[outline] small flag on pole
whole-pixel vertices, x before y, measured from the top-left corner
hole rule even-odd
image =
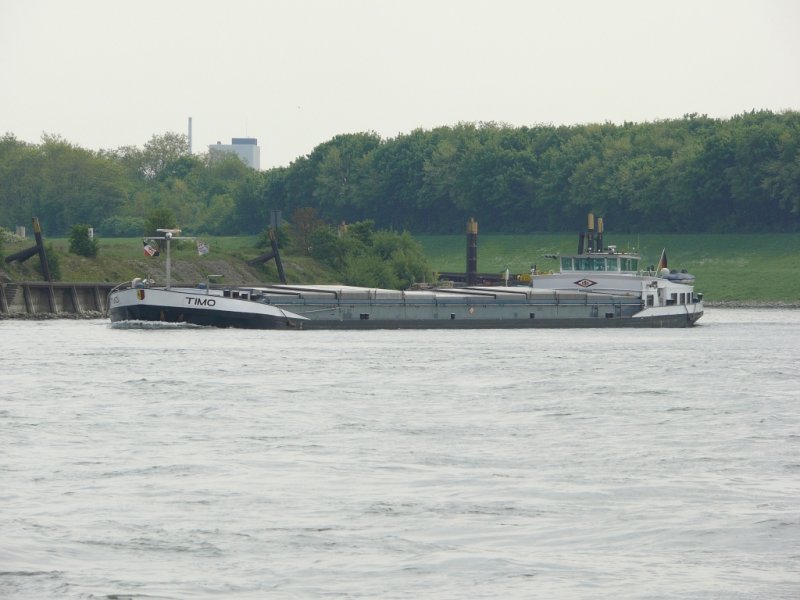
[[[198,255],[202,256],[209,253],[209,245],[206,243],[198,239],[197,243],[197,247]]]
[[[143,240],[144,250],[144,255],[147,257],[152,257],[159,256],[160,253],[157,247],[148,243],[146,240]]]
[[[662,251],[662,253],[658,264],[657,271],[660,271],[661,269],[668,268],[667,263],[667,257],[665,247]]]

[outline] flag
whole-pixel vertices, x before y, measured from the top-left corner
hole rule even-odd
[[[664,268],[668,268],[667,263],[667,257],[665,247],[662,251],[662,253],[658,264],[657,271],[659,271]]]
[[[209,251],[209,245],[206,243],[198,239],[197,243],[197,247],[198,255],[202,256],[203,255],[207,254]]]
[[[143,240],[144,250],[144,255],[147,257],[152,257],[159,256],[160,253],[157,247],[150,244],[145,240]]]

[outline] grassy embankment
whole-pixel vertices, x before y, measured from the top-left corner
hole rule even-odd
[[[662,249],[666,246],[670,268],[685,268],[697,277],[696,289],[704,293],[708,302],[771,303],[800,304],[800,234],[704,235],[608,235],[605,244],[616,244],[620,251],[638,248],[646,264],[656,264]],[[199,258],[192,244],[173,249],[173,280],[190,283],[202,281],[206,275],[221,273],[226,276],[219,282],[234,284],[278,281],[274,260],[263,267],[251,267],[245,263],[263,252],[255,247],[255,236],[210,238],[211,252]],[[62,281],[119,282],[146,275],[162,282],[164,278],[164,258],[144,258],[140,239],[100,239],[100,253],[96,259],[81,258],[67,252],[68,244],[65,239],[48,239],[59,253]],[[576,252],[577,235],[568,234],[500,235],[480,234],[478,242],[478,268],[480,272],[502,273],[507,267],[513,273],[527,273],[534,262],[541,272],[557,268],[554,260],[544,258],[544,254]],[[465,267],[465,235],[417,236],[433,269],[437,271],[463,271]],[[306,257],[284,253],[283,261],[289,283],[335,283],[337,275]],[[22,265],[0,265],[6,276],[18,281],[41,279],[34,267],[38,260],[34,257]],[[23,243],[5,246],[6,255],[32,245],[32,239]]]
[[[171,274],[173,282],[196,283],[203,281],[207,275],[220,274],[225,276],[215,281],[232,285],[279,281],[275,261],[253,266],[246,263],[267,251],[256,247],[256,236],[203,238],[210,244],[210,253],[199,257],[192,241],[173,242],[171,250],[172,264]],[[100,248],[97,258],[85,258],[68,253],[68,239],[46,238],[45,243],[57,251],[61,275],[60,282],[119,282],[128,281],[135,277],[148,277],[162,283],[165,279],[165,251],[158,257],[145,257],[141,238],[103,238],[99,240]],[[297,282],[333,282],[334,274],[308,257],[281,254],[288,281]],[[6,276],[15,281],[38,281],[42,278],[37,269],[39,260],[35,255],[24,263],[0,264],[0,271],[5,271]],[[5,256],[33,245],[33,239],[24,242],[5,246]]]

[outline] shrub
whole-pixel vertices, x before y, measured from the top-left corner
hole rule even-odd
[[[347,263],[344,272],[345,283],[350,285],[391,289],[399,289],[401,284],[390,263],[373,254],[347,257]]]
[[[177,229],[177,222],[174,213],[167,208],[153,210],[149,213],[146,220],[144,234],[146,236],[161,236],[157,229]]]
[[[344,266],[344,262],[347,255],[347,248],[342,239],[338,237],[327,225],[323,225],[314,229],[308,237],[309,248],[311,256],[316,260],[322,262],[335,269],[340,269]]]
[[[337,232],[326,224],[319,224],[307,234],[308,251],[312,258],[338,271],[343,283],[351,285],[395,289],[405,289],[415,282],[424,281],[431,270],[421,246],[407,231],[401,234],[386,230],[375,230],[373,221],[367,220],[339,227]]]
[[[74,254],[92,258],[96,257],[99,249],[99,245],[97,240],[89,236],[89,226],[84,224],[77,224],[72,226],[69,236],[69,251]]]

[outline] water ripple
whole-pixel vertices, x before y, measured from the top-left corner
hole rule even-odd
[[[794,598],[800,595],[800,521],[797,517],[800,425],[796,396],[800,312],[709,311],[705,326],[685,331],[477,331],[277,332],[218,330],[177,325],[111,326],[102,321],[2,322],[0,353],[16,356],[0,390],[0,527],[0,597],[18,599],[67,597],[115,600],[166,598],[506,598]]]

